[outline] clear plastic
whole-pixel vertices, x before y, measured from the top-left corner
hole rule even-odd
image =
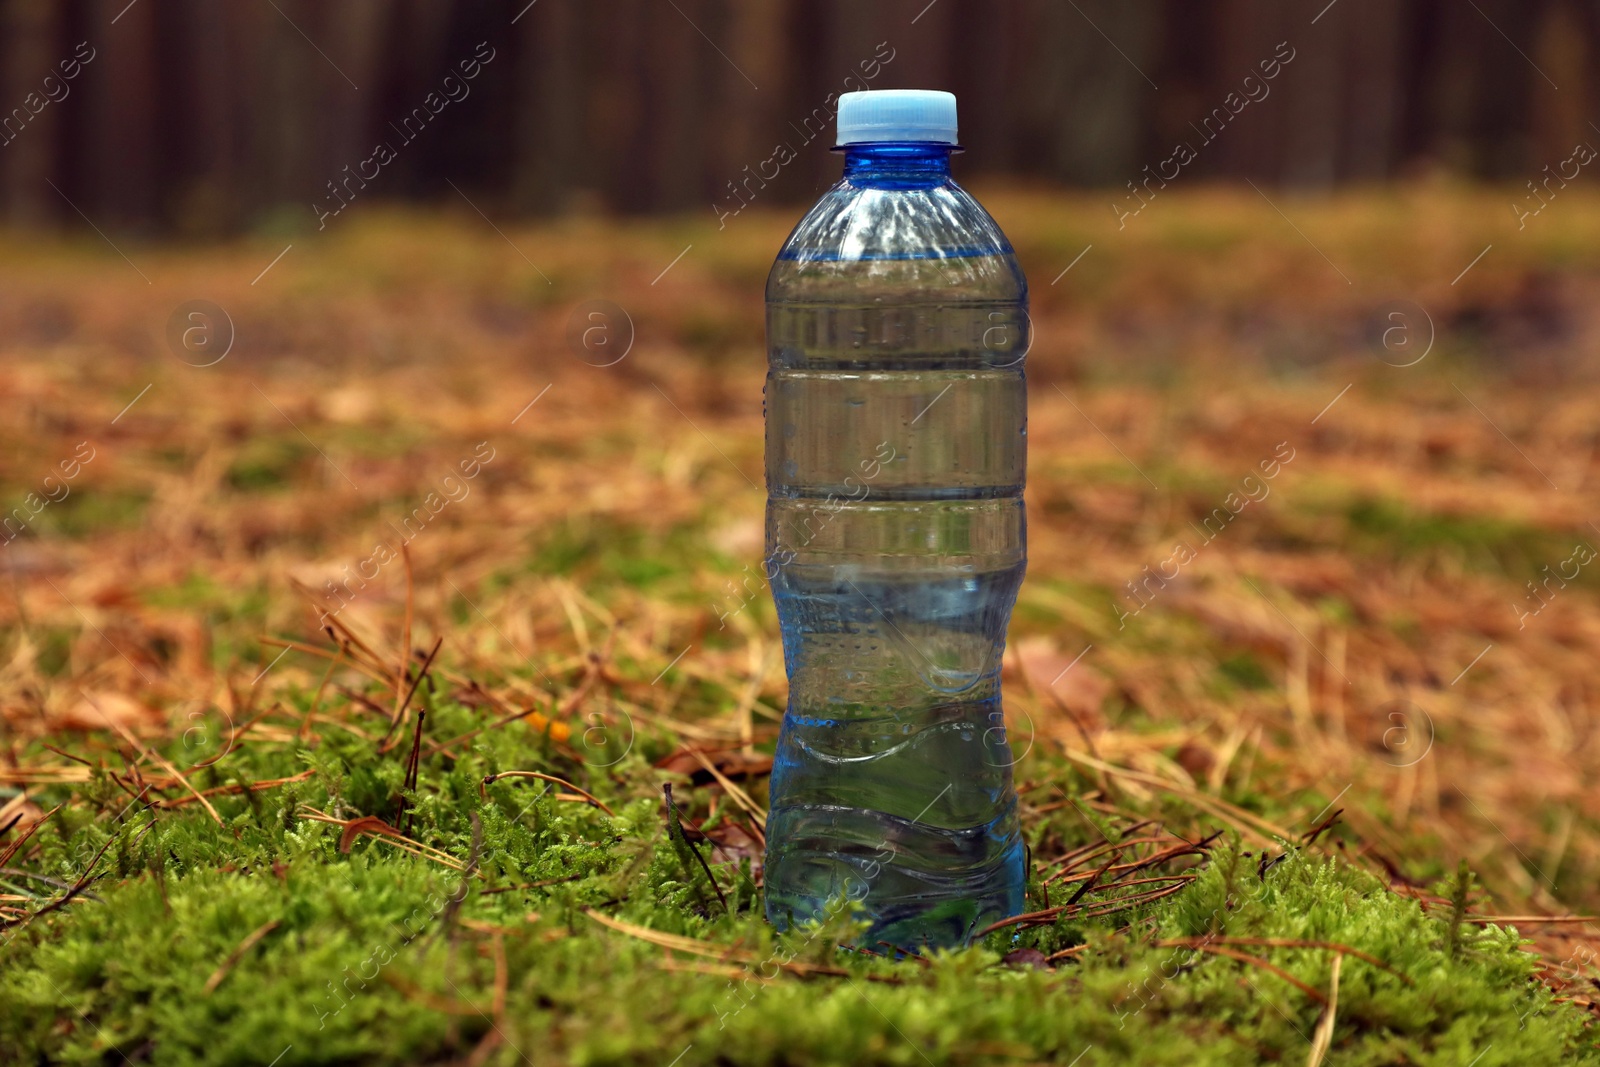
[[[766,284],[769,375],[766,384],[767,566],[779,612],[790,694],[773,770],[765,874],[767,918],[780,927],[820,918],[846,898],[860,900],[871,925],[865,940],[909,950],[966,944],[981,926],[1022,910],[1025,877],[1009,746],[1000,704],[999,673],[1009,616],[1025,569],[1027,287],[1008,242],[988,213],[949,177],[949,144],[879,143],[847,147],[845,174],[802,219],[781,251]]]

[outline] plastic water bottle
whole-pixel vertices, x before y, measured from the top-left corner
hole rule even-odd
[[[983,925],[1022,911],[1026,872],[998,681],[1008,621],[1025,568],[1026,387],[1022,363],[1030,340],[1026,283],[1007,240],[988,213],[949,177],[957,130],[954,95],[921,89],[846,93],[839,99],[838,134],[845,173],[797,225],[775,261],[766,288],[769,371],[766,385],[767,569],[777,603],[790,691],[772,775],[765,867],[766,917],[780,928],[824,918],[848,899],[860,900],[870,925],[863,944],[883,942],[905,950],[966,944]]]

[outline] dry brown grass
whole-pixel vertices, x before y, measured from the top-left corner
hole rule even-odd
[[[1313,204],[1281,202],[1317,249],[1250,193],[1169,194],[1123,235],[1098,201],[1013,191],[990,198],[1035,281],[1038,341],[1031,364],[1030,574],[1012,631],[1008,709],[1016,741],[1085,758],[1116,796],[1170,795],[1258,836],[1303,832],[1330,799],[1343,809],[1352,845],[1404,879],[1470,860],[1511,914],[1600,909],[1595,664],[1600,651],[1600,606],[1587,568],[1522,628],[1512,604],[1596,530],[1592,288],[1600,200],[1570,197],[1564,229],[1508,238],[1497,193],[1419,188]],[[758,745],[774,736],[785,687],[768,593],[753,582],[762,546],[760,284],[788,216],[746,214],[722,234],[700,220],[613,225],[587,220],[509,231],[521,253],[476,223],[374,213],[327,244],[304,238],[255,286],[250,281],[287,240],[214,250],[123,247],[151,284],[107,249],[10,240],[0,251],[5,506],[14,507],[85,440],[95,450],[70,492],[5,549],[0,695],[13,795],[0,814],[38,816],[33,794],[80,772],[21,754],[36,738],[114,725],[146,739],[180,732],[213,706],[242,722],[273,709],[276,694],[349,684],[323,660],[259,643],[264,633],[326,646],[305,595],[364,559],[482,441],[495,452],[480,476],[415,537],[414,649],[444,637],[441,675],[459,685],[478,678],[507,709],[559,703],[570,735],[621,717],[713,747]],[[191,298],[213,299],[231,313],[239,338],[216,367],[185,367],[160,339],[169,312]],[[595,297],[620,303],[638,329],[631,352],[612,368],[585,366],[565,340],[572,306]],[[398,668],[408,604],[397,560],[338,616]],[[1438,336],[1428,360],[1402,370],[1375,359],[1390,300],[1426,307]],[[1204,547],[1192,527],[1283,441],[1295,450],[1270,490]],[[1181,539],[1198,555],[1120,630],[1111,599]],[[258,737],[288,736],[306,724],[275,713],[252,728]],[[1453,287],[1449,280],[1489,241],[1497,248]],[[1096,248],[1054,287],[1049,280],[1088,243]],[[676,683],[652,683],[677,656]]]

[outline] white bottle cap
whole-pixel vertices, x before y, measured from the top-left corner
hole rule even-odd
[[[939,142],[953,145],[957,143],[956,97],[951,93],[937,90],[886,89],[850,92],[841,95],[838,100],[836,144],[840,146],[872,142]]]

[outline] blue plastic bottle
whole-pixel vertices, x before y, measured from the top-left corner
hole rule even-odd
[[[1025,568],[1026,392],[1023,363],[1030,338],[1026,283],[1006,238],[986,211],[950,178],[950,156],[956,145],[955,98],[941,91],[883,90],[842,95],[837,119],[845,173],[798,224],[775,261],[766,288],[769,371],[766,388],[767,563],[779,614],[791,694],[773,769],[765,867],[766,914],[778,927],[824,918],[847,898],[861,900],[871,925],[864,941],[909,949],[966,944],[980,927],[1023,910],[1024,852],[998,686],[1007,623]]]

